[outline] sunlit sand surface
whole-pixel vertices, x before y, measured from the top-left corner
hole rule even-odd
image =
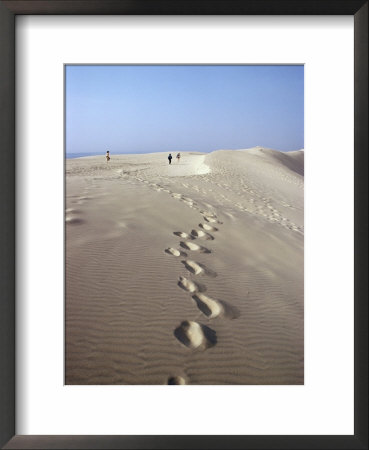
[[[207,154],[184,152],[180,161],[174,160],[169,166],[166,153],[139,155],[112,155],[108,164],[103,156],[66,160],[66,359],[65,382],[71,384],[304,384],[304,151],[283,153],[258,147],[252,149],[233,151],[222,150]]]

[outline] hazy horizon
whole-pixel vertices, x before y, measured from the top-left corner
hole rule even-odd
[[[304,67],[300,65],[259,66],[227,65],[194,66],[186,65],[145,66],[127,65],[120,66],[70,65],[66,67],[66,115],[65,119],[66,133],[66,156],[77,154],[103,154],[108,150],[113,154],[131,154],[187,151],[207,153],[221,149],[236,150],[260,146],[282,151],[300,150],[304,148]]]
[[[126,152],[122,153],[109,151],[111,156],[116,155],[131,155],[159,153],[163,153],[167,154],[171,153],[174,154],[179,152],[182,153],[204,153],[206,154],[222,150],[227,151],[237,151],[248,150],[247,148],[243,149],[233,149],[226,148],[222,149],[216,149],[202,152],[197,150],[185,150],[185,151],[178,149],[166,151],[158,151],[136,152]],[[82,152],[77,152],[67,153],[66,151],[66,156],[70,158],[76,157],[89,156],[96,156],[100,155],[105,157],[107,151],[98,151],[92,152],[84,151],[86,152],[80,151]],[[266,148],[272,150],[283,152],[304,151],[304,148],[297,149],[293,150],[289,150]],[[262,147],[260,146],[254,146],[257,147]]]

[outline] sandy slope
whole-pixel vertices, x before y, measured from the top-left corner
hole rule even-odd
[[[66,384],[303,384],[303,348],[303,187],[304,151],[284,153],[258,148],[238,151],[216,151],[210,154],[182,153],[180,164],[175,161],[169,167],[165,153],[142,155],[114,155],[108,164],[102,155],[66,161]]]

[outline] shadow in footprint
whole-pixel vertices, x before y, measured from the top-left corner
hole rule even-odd
[[[168,378],[167,383],[169,385],[186,385],[186,381],[183,377],[179,376],[172,376]]]
[[[205,303],[204,302],[200,300],[198,296],[195,295],[191,297],[193,298],[193,299],[196,303],[198,308],[202,313],[208,317],[217,317],[213,315],[214,313],[214,308],[212,309]]]
[[[194,228],[191,232],[191,237],[192,235],[193,239],[198,238],[203,238],[207,240],[214,240],[214,237],[209,233],[205,232],[201,230],[195,230]]]
[[[190,242],[185,242],[181,241],[180,244],[181,247],[192,251],[198,251],[202,253],[210,253],[212,252],[208,249],[197,244]]]
[[[178,283],[177,283],[179,287],[188,292],[192,294],[197,292],[201,293],[206,291],[206,287],[203,285],[195,282],[184,277],[180,276],[179,279]]]
[[[221,224],[224,223],[215,218],[211,217],[204,216],[204,220],[210,223],[214,223]]]
[[[81,210],[72,208],[67,208],[65,211],[66,214],[80,214],[81,212]]]
[[[205,315],[210,318],[223,317],[229,319],[235,319],[239,317],[240,313],[238,309],[224,301],[218,300],[213,299],[207,296],[200,293],[192,296],[192,299],[196,302],[197,306],[201,312]]]
[[[191,349],[196,350],[205,350],[212,347],[217,344],[217,339],[216,332],[210,328],[206,326],[193,321],[189,321],[185,320],[174,331],[175,336],[182,344]]]
[[[199,264],[195,262],[190,260],[186,261],[187,260],[182,260],[181,262],[189,272],[196,275],[201,274],[203,273],[203,269]]]
[[[194,261],[190,260],[181,260],[182,263],[188,271],[196,275],[204,274],[211,277],[215,278],[218,274],[216,272],[212,270],[207,268],[204,264],[198,263]]]
[[[217,228],[213,226],[208,224],[204,224],[200,223],[199,226],[201,228],[208,231],[212,231],[214,232],[218,231],[218,228]]]
[[[178,231],[174,231],[176,232],[173,232],[173,234],[179,237],[191,240],[195,239],[194,238],[193,236],[185,232]]]
[[[165,248],[165,252],[170,255],[178,257],[180,256],[183,257],[187,257],[187,254],[184,252],[171,247],[166,249]]]
[[[66,217],[65,222],[68,224],[82,224],[86,222],[84,220],[77,217]]]

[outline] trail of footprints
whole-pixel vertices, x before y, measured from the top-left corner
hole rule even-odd
[[[81,209],[70,207],[65,210],[65,223],[72,225],[77,225],[85,223],[85,220],[81,217],[82,213]],[[78,195],[70,196],[71,204],[82,205],[86,201],[94,199],[89,194],[89,189],[85,187],[83,195]]]
[[[255,197],[250,199],[250,204],[246,206],[240,203],[236,203],[222,194],[219,194],[221,198],[230,203],[241,211],[260,216],[273,223],[276,223],[283,227],[295,232],[303,233],[303,226],[299,226],[284,216],[278,209],[271,205],[270,200],[254,190],[247,184],[241,180],[240,185],[240,194],[248,193]],[[183,195],[172,191],[169,189],[159,184],[150,182],[138,176],[133,176],[137,181],[145,183],[149,187],[159,192],[166,192],[173,198],[181,201],[191,208],[198,210],[203,213],[194,200]],[[232,192],[234,191],[234,187],[229,186],[227,183],[221,182],[214,177],[210,176],[210,178],[214,178],[214,183],[219,187],[227,191]],[[206,195],[209,193],[197,187],[197,186],[192,186],[193,189]],[[281,202],[282,206],[294,209],[292,205]],[[214,219],[213,217],[205,217],[205,220],[212,223]],[[184,187],[188,188],[189,184],[181,183]]]
[[[193,258],[188,256],[190,252],[194,254],[199,253],[211,254],[211,250],[201,244],[193,241],[201,239],[205,241],[212,241],[215,239],[212,233],[219,231],[218,226],[222,224],[214,213],[207,211],[199,210],[203,216],[204,222],[199,224],[199,229],[194,229],[189,233],[181,231],[175,231],[172,233],[180,239],[179,244],[180,249],[171,247],[164,250],[168,255],[185,258],[180,261],[189,273],[189,276],[199,277],[204,275],[210,278],[216,277],[217,273],[203,264],[195,261],[195,255]],[[177,284],[183,290],[192,298],[193,302],[201,313],[209,319],[220,318],[233,319],[237,318],[239,314],[238,310],[226,302],[212,298],[204,294],[206,288],[205,284],[201,283],[198,278],[193,279],[182,276],[179,276]],[[184,320],[174,329],[174,335],[180,343],[192,350],[197,351],[203,351],[216,345],[217,341],[216,331],[205,325],[192,320]],[[180,376],[170,376],[167,381],[168,384],[186,384],[186,380]],[[174,194],[176,198],[186,202],[180,194]]]
[[[190,207],[199,211],[203,218],[204,223],[198,223],[199,229],[192,229],[190,233],[175,230],[173,234],[179,238],[179,248],[170,247],[165,249],[165,253],[171,256],[183,258],[181,262],[189,273],[189,276],[205,276],[211,278],[217,276],[216,272],[201,263],[197,262],[188,255],[198,253],[211,254],[211,250],[204,246],[199,240],[212,242],[215,238],[213,234],[219,231],[219,225],[223,225],[214,213],[201,209],[193,199],[172,191],[158,184],[149,182],[138,176],[133,176],[136,180],[159,192],[165,192]],[[205,295],[206,289],[205,285],[196,280],[180,276],[177,285],[189,295],[199,311],[210,320],[217,318],[234,319],[239,316],[239,311],[234,307],[226,302]],[[194,351],[203,351],[216,345],[217,341],[216,331],[205,325],[192,320],[184,320],[174,329],[174,335],[180,343]],[[80,217],[80,210],[69,208],[66,212],[66,223],[76,224],[85,222]],[[168,377],[167,383],[178,385],[187,383],[187,379],[177,375]],[[276,217],[280,216],[277,210],[271,206],[267,199],[263,198],[265,205]],[[88,195],[77,198],[74,202],[80,204],[89,199]],[[301,230],[294,223],[281,223],[294,230]],[[247,211],[249,210],[240,204],[236,204],[238,208]],[[246,185],[248,192],[255,193]],[[209,209],[213,209],[212,205],[206,205]],[[228,185],[221,186],[227,190]],[[258,211],[259,206],[254,212],[263,213]],[[128,174],[119,174],[121,177]],[[87,195],[89,190],[85,189]],[[256,201],[251,198],[251,202]]]

